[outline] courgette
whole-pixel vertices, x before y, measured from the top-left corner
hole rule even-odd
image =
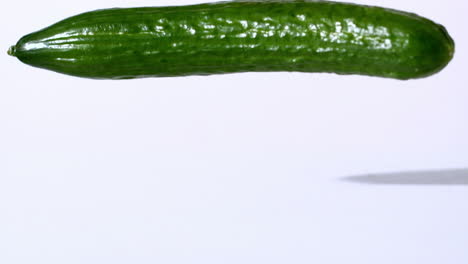
[[[22,38],[7,52],[27,64],[69,75],[99,79],[127,79],[131,78],[200,75],[245,72],[293,71],[298,72],[327,72],[341,74],[356,74],[401,79],[408,79],[426,77],[438,72],[448,64],[454,53],[454,42],[443,26],[415,14],[385,8],[337,2],[297,0],[283,1],[278,0],[262,1],[251,0],[210,3],[185,6],[128,8],[119,8],[98,10],[71,17]]]

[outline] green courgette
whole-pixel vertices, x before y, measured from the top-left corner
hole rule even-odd
[[[184,6],[105,9],[85,13],[65,19],[53,25],[23,37],[8,52],[26,64],[70,75],[99,79],[122,79],[148,77],[203,75],[254,71],[259,72],[282,71],[309,72],[326,72],[342,74],[355,74],[402,79],[422,78],[437,73],[449,63],[454,53],[454,43],[444,27],[418,15],[390,9],[337,2],[300,0],[284,1],[277,0],[263,1],[250,0],[212,3]]]

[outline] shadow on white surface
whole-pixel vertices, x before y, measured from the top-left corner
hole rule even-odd
[[[384,173],[360,175],[351,176],[342,178],[345,181],[364,184],[401,185],[464,185],[468,186],[468,168],[464,169],[431,170],[412,171],[388,173]]]

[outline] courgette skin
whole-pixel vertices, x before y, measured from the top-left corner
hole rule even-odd
[[[9,54],[30,65],[74,76],[99,79],[127,79],[131,78],[203,75],[243,72],[293,71],[298,72],[327,72],[341,74],[354,74],[392,78],[404,80],[429,76],[442,70],[452,58],[454,53],[454,43],[444,27],[418,15],[384,8],[336,2],[295,0],[289,1],[232,1],[183,6],[104,9],[85,13],[68,18],[46,28],[23,37],[9,50]]]

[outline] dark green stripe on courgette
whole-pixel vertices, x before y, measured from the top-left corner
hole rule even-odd
[[[422,78],[437,73],[449,63],[454,53],[454,43],[444,27],[418,15],[384,8],[336,2],[294,0],[290,1],[233,1],[184,6],[108,9],[93,11],[68,18],[46,28],[23,37],[7,52],[27,64],[74,76],[101,79],[125,79],[130,78],[199,75],[245,72],[293,71],[298,72],[328,72],[342,74],[355,74],[402,79]]]

